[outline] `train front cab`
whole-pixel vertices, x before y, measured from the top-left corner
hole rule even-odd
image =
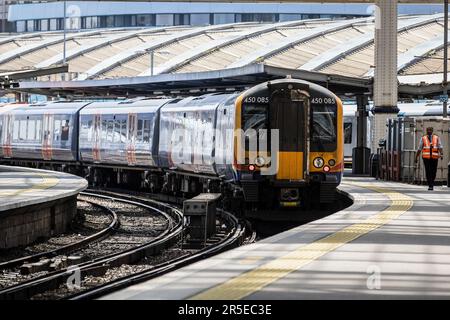
[[[309,207],[313,205],[333,202],[336,188],[340,183],[343,170],[343,140],[342,105],[339,99],[329,91],[319,86],[302,81],[292,80],[280,80],[260,85],[246,92],[236,102],[236,126],[246,132],[250,129],[268,129],[270,150],[273,143],[273,130],[278,129],[279,145],[274,157],[270,151],[266,160],[259,149],[256,158],[250,159],[254,153],[246,135],[245,153],[246,157],[246,165],[236,165],[245,201],[253,210],[289,208]],[[271,165],[275,165],[277,169],[275,174]],[[235,155],[239,154],[236,148]],[[239,148],[239,143],[234,144]]]

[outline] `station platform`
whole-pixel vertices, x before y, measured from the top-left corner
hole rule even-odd
[[[354,204],[349,208],[320,220],[299,227],[251,245],[241,247],[157,278],[108,295],[102,299],[154,299],[227,300],[368,299],[450,299],[450,189],[446,187],[437,187],[434,192],[426,191],[428,187],[377,181],[371,178],[346,177],[340,188],[354,199]]]
[[[46,237],[65,231],[76,213],[76,198],[79,192],[87,188],[87,180],[65,173],[18,167],[0,166],[0,249],[4,249],[29,244],[41,237]]]

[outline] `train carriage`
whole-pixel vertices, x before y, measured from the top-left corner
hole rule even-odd
[[[246,202],[257,203],[265,203],[266,207],[280,206],[285,207],[298,207],[312,200],[323,203],[333,202],[336,188],[340,183],[344,167],[343,142],[343,112],[341,100],[328,90],[315,84],[293,79],[282,79],[259,85],[243,93],[236,101],[236,128],[246,131],[250,129],[258,130],[265,129],[269,131],[278,130],[279,146],[273,155],[273,140],[269,148],[270,160],[253,153],[257,157],[250,160],[251,145],[246,143],[245,149],[247,164],[238,166],[239,178]],[[266,171],[273,171],[273,166],[277,167],[273,174]]]
[[[0,109],[0,158],[12,157],[11,150],[12,128],[11,130],[12,118],[12,111],[20,106],[15,104],[2,105]]]
[[[225,130],[223,118],[223,113],[218,114],[219,107],[229,100],[230,97],[235,97],[235,94],[212,94],[193,98],[187,98],[174,103],[170,103],[161,108],[160,115],[160,139],[159,148],[160,166],[167,169],[183,171],[193,173],[216,176],[217,175],[215,154],[216,147],[215,142],[216,129]],[[233,130],[232,125],[229,129]],[[219,129],[216,124],[220,125]]]
[[[2,138],[2,150],[8,150],[8,152],[3,152],[3,158],[43,161],[62,162],[78,162],[78,111],[89,103],[85,102],[49,102],[39,104],[18,106],[3,114],[3,123],[9,134],[4,134]]]
[[[180,195],[187,197],[203,192],[222,192],[226,201],[245,209],[246,214],[259,216],[261,210],[309,206],[313,203],[330,203],[334,201],[335,190],[341,181],[344,165],[344,137],[343,110],[341,100],[326,88],[304,81],[287,78],[264,83],[242,92],[206,94],[202,96],[172,99],[144,99],[115,102],[47,103],[16,108],[10,114],[5,137],[12,137],[1,141],[8,142],[4,158],[33,160],[32,162],[59,162],[64,170],[74,164],[84,169],[83,175],[95,185],[108,186],[118,185]]]
[[[157,153],[159,124],[159,109],[173,99],[144,99],[142,100],[133,100],[122,102],[99,102],[93,103],[80,111],[80,134],[79,138],[80,150],[80,160],[86,164],[107,165],[114,165],[132,167],[158,167],[158,157]]]

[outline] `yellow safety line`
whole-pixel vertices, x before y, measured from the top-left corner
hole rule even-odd
[[[50,188],[58,184],[59,183],[59,179],[55,176],[51,174],[43,173],[37,173],[37,174],[42,180],[42,181],[31,186],[30,188],[21,190],[21,189],[13,191],[7,192],[0,192],[0,196],[4,197],[7,196],[16,196],[20,194],[25,193],[31,192],[39,190],[45,190]]]
[[[270,284],[305,266],[310,263],[348,243],[379,228],[402,215],[412,207],[413,203],[412,199],[408,196],[388,189],[356,183],[351,184],[375,191],[387,195],[392,202],[389,208],[369,218],[363,222],[349,226],[337,232],[315,242],[302,246],[286,255],[240,275],[221,284],[205,291],[190,298],[192,300],[238,300],[250,295],[260,290]]]

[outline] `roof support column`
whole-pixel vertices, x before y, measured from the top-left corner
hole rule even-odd
[[[398,54],[397,48],[398,48],[397,30],[398,24],[398,0],[375,0],[376,9],[375,12],[376,16],[375,45],[375,64],[374,87],[374,111],[375,115],[374,120],[374,133],[372,143],[372,151],[377,150],[379,140],[385,138],[386,132],[386,120],[395,116],[399,110],[397,106],[398,98],[397,58]]]

